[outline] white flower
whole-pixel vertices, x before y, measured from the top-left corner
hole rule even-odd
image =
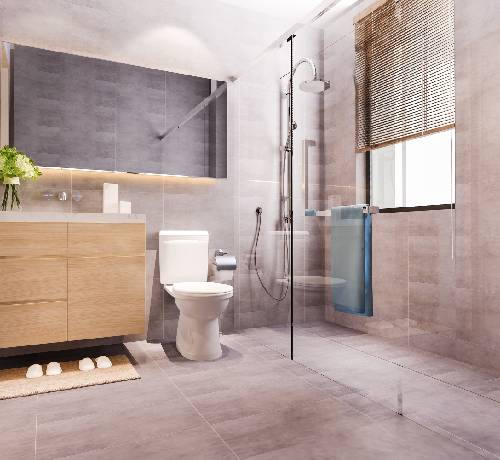
[[[25,170],[25,177],[27,178],[31,178],[35,177],[35,173],[33,168],[31,166],[30,168]]]
[[[16,158],[16,167],[23,171],[23,177],[30,178],[36,177],[35,176],[35,172],[33,167],[31,163],[28,158],[24,155],[18,155]]]

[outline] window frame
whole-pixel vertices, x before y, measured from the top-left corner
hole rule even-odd
[[[456,199],[456,141],[454,135],[453,146],[453,156],[452,179],[454,186],[454,200],[451,202],[436,204],[409,206],[396,206],[379,208],[379,213],[390,213],[413,212],[425,211],[444,210],[448,209],[453,210],[455,209]],[[372,160],[373,150],[367,150],[365,153],[365,168],[366,190],[366,202],[371,206],[376,206],[376,204],[372,203],[372,187],[373,183],[372,166]],[[405,150],[404,143],[407,141],[402,141],[403,146],[403,150]]]

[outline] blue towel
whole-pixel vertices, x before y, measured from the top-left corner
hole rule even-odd
[[[333,302],[336,310],[347,313],[364,316],[373,316],[372,271],[371,251],[372,247],[372,216],[363,212],[363,204],[353,206],[344,206],[332,208],[331,212],[332,234],[331,256],[332,276],[340,282],[335,283],[333,295]]]

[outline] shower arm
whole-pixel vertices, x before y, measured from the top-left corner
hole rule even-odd
[[[290,92],[291,82],[299,66],[305,63],[309,64],[312,70],[313,74],[313,80],[317,80],[317,70],[316,66],[312,60],[308,58],[301,58],[294,66],[289,80],[288,83],[288,89],[287,94],[291,93]]]

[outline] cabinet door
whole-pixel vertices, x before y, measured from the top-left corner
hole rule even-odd
[[[144,296],[145,286],[145,256],[104,256],[106,257],[71,258],[68,263],[68,340],[75,340],[108,337],[143,333],[145,320]]]

